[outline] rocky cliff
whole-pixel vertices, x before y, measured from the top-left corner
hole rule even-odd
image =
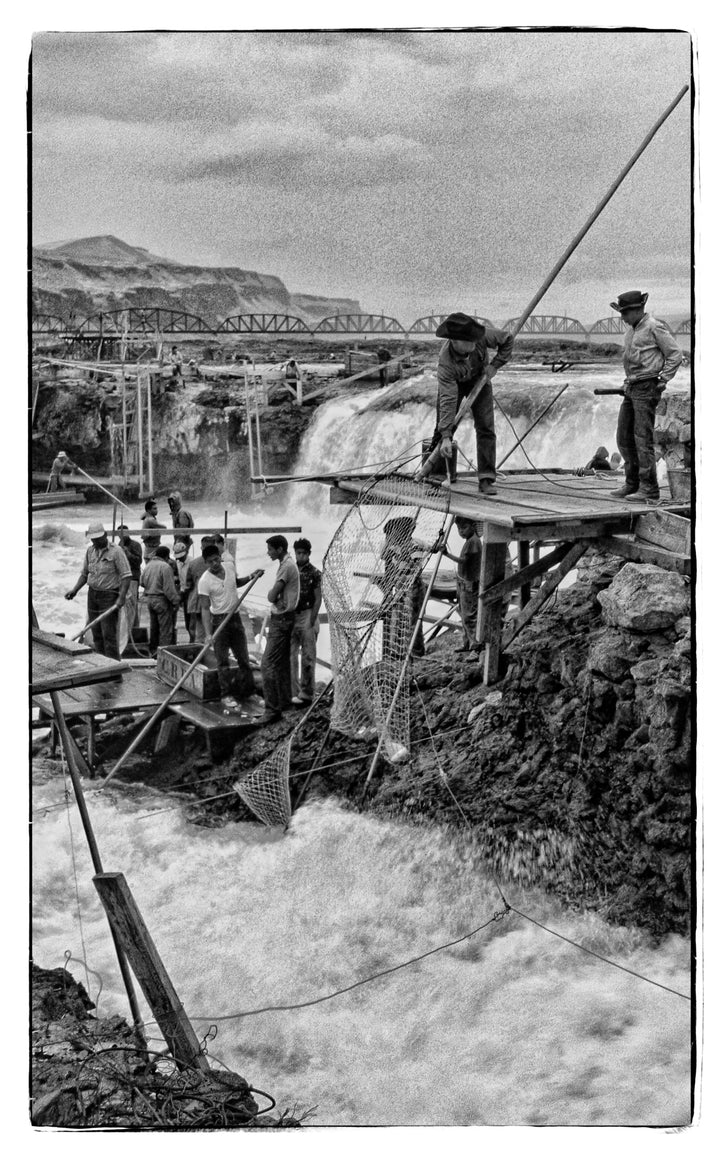
[[[32,307],[34,312],[81,320],[95,313],[133,307],[157,307],[184,311],[201,317],[213,327],[232,315],[247,313],[278,313],[294,315],[313,322],[333,313],[361,312],[361,306],[357,300],[290,293],[280,277],[234,267],[203,267],[173,262],[110,236],[103,236],[33,248]]]

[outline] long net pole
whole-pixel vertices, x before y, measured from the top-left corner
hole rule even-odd
[[[514,337],[518,334],[538,303],[546,293],[559,273],[652,140],[688,91],[690,86],[685,85],[657,120],[594,209],[585,223],[567,247],[522,313],[509,328]],[[484,374],[463,401],[458,409],[453,425],[453,434],[489,379]],[[432,471],[440,454],[439,444],[431,453],[415,475],[418,480]]]

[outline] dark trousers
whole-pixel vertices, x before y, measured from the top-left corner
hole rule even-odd
[[[295,611],[271,615],[266,645],[261,666],[263,689],[266,711],[275,714],[291,707],[292,694],[291,685],[291,666],[290,662],[292,633],[294,624]]]
[[[252,694],[254,687],[245,632],[240,615],[236,613],[231,618],[215,640],[214,649],[217,660],[219,681],[222,695],[229,695],[233,693],[233,676],[228,662],[231,650],[238,666],[238,684],[237,693],[242,697]],[[224,615],[212,615],[212,628],[213,634],[223,621]]]
[[[92,627],[93,648],[98,653],[112,659],[119,660],[118,636],[118,612],[109,615],[98,624]],[[118,597],[118,590],[111,591],[97,590],[88,588],[87,613],[91,622],[115,603]]]
[[[151,655],[155,655],[159,647],[171,646],[173,642],[174,608],[164,595],[151,595],[146,597],[146,602],[148,609],[150,622],[149,641],[149,647]]]
[[[627,385],[619,413],[616,437],[618,448],[624,460],[626,485],[633,490],[640,489],[650,497],[659,497],[654,444],[654,425],[657,406],[662,393],[657,378],[647,381]]]
[[[492,383],[487,382],[472,406],[471,410],[475,427],[477,472],[478,480],[485,479],[494,481],[496,476],[496,436],[495,432]],[[470,392],[473,383],[458,385],[458,406]],[[437,425],[433,438],[433,447],[441,440]],[[439,407],[437,417],[439,421]]]

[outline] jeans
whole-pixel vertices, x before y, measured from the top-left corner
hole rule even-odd
[[[492,383],[488,382],[482,389],[471,408],[475,428],[476,444],[477,475],[478,480],[485,479],[494,481],[496,477],[496,436],[495,432]],[[458,385],[458,405],[467,397],[474,383]],[[436,445],[441,439],[439,430],[436,426],[432,444]],[[439,405],[437,415],[439,420]]]
[[[150,622],[149,641],[150,654],[154,657],[159,647],[172,646],[173,640],[174,608],[164,595],[148,595],[145,600],[148,608]]]
[[[311,626],[310,619],[312,610],[309,608],[296,613],[291,638],[291,688],[293,697],[298,696],[308,699],[314,698],[315,686],[316,642],[319,631],[319,625],[316,618],[315,624]]]
[[[98,653],[112,659],[119,660],[118,635],[118,611],[108,616],[100,623],[92,627],[93,648]],[[91,622],[115,603],[118,597],[118,590],[111,591],[88,589],[87,612]]]
[[[295,617],[295,611],[271,615],[265,651],[263,655],[261,667],[265,708],[268,713],[279,714],[291,706],[292,692],[290,664],[291,639]]]
[[[233,673],[228,662],[231,650],[238,666],[238,681],[237,692],[241,698],[253,693],[254,685],[250,663],[246,636],[240,615],[236,612],[229,620],[214,642],[214,649],[217,660],[221,695],[229,695],[233,693]],[[224,615],[212,615],[212,628],[213,634],[223,621]]]
[[[624,460],[626,485],[635,492],[639,488],[650,497],[658,498],[659,494],[654,447],[654,430],[655,414],[662,391],[656,379],[627,385],[619,413],[616,437],[618,448]]]

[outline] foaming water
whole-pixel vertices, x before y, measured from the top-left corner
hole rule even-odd
[[[412,829],[348,812],[330,801],[301,808],[285,837],[248,823],[212,830],[187,824],[180,810],[166,811],[168,800],[140,787],[87,795],[105,871],[123,871],[199,1038],[217,1023],[217,1037],[208,1046],[210,1054],[278,1098],[280,1108],[317,1106],[316,1124],[354,1125],[593,1124],[682,1126],[689,1118],[689,1003],[588,957],[513,914],[463,943],[391,975],[309,1008],[222,1021],[237,1011],[312,1000],[460,936],[481,924],[502,906],[493,883],[475,861],[470,845],[439,830]],[[75,807],[42,811],[62,799],[61,781],[38,786],[34,803],[34,956],[46,968],[62,966],[65,950],[86,962],[104,978],[99,1014],[128,1013],[105,919],[91,880],[92,868]],[[570,915],[541,892],[511,892],[510,902],[563,933],[668,986],[688,992],[688,944],[674,935],[655,947],[637,930],[609,926],[594,915]],[[74,963],[70,970],[97,995],[97,980]]]

